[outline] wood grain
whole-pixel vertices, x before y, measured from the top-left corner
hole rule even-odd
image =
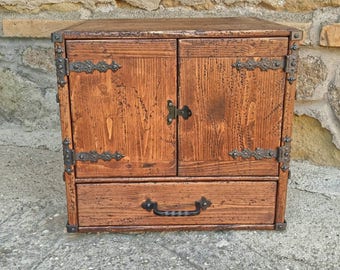
[[[71,87],[72,119],[74,147],[76,153],[94,151],[100,153],[107,151],[113,152],[117,151],[126,156],[119,161],[106,161],[100,160],[94,163],[77,161],[76,166],[76,177],[150,176],[165,176],[176,175],[176,123],[167,126],[167,99],[176,100],[176,40],[155,40],[117,41],[99,41],[67,42],[68,57],[70,62],[90,60],[95,63],[102,61],[109,63],[113,60],[122,67],[116,72],[109,70],[103,74],[96,70],[91,74],[71,72],[69,79]]]
[[[283,115],[282,134],[282,138],[286,137],[291,137],[292,135],[294,105],[296,89],[296,80],[291,84],[286,82],[285,88],[284,105]],[[276,209],[277,212],[276,217],[276,223],[283,223],[285,219],[285,215],[287,192],[288,178],[289,174],[289,170],[284,171],[280,170],[279,180],[278,187],[277,204]],[[287,49],[289,54],[293,53],[291,49],[294,43],[298,44],[298,41],[290,41]],[[284,141],[282,139],[281,144],[284,145]],[[287,78],[288,80],[288,73]]]
[[[223,230],[273,230],[275,229],[274,225],[270,224],[233,224],[213,225],[209,225],[203,224],[205,225],[160,225],[138,226],[137,225],[131,226],[95,226],[79,227],[79,232],[89,233],[102,232],[137,232],[154,231],[158,232],[165,231],[175,231],[186,230],[184,231],[190,230],[209,231],[214,230],[218,231]]]
[[[282,115],[285,80],[285,73],[283,69],[263,71],[258,69],[252,70],[243,69],[239,71],[231,65],[238,60],[247,62],[248,58],[218,57],[225,53],[219,51],[228,50],[230,54],[234,51],[235,40],[231,41],[231,46],[229,46],[229,39],[224,39],[224,46],[218,46],[214,52],[216,56],[180,58],[180,89],[179,98],[180,106],[188,105],[192,111],[192,116],[187,120],[179,119],[179,176],[207,175],[278,175],[278,163],[274,158],[258,160],[239,158],[235,160],[228,154],[234,149],[238,150],[249,149],[253,151],[257,148],[277,150],[281,143]],[[182,41],[186,44],[183,48],[181,39],[179,45],[180,55],[187,55],[186,50],[194,51],[196,42],[192,42],[192,48],[187,45],[187,40]],[[263,51],[260,50],[254,59],[260,59]],[[271,40],[267,39],[267,47],[271,48]],[[252,54],[256,55],[256,46]]]
[[[183,183],[155,183],[107,184],[78,184],[77,186],[79,217],[79,226],[86,226],[159,225],[195,225],[204,224],[208,225],[227,224],[274,224],[276,193],[276,182],[221,182],[199,183],[185,182]],[[206,210],[201,212],[198,216],[184,217],[161,217],[147,211],[140,206],[148,198],[158,203],[159,210],[193,210],[195,201],[199,200],[203,196],[211,201],[212,205]]]
[[[153,18],[135,19],[89,20],[79,24],[69,27],[61,32],[65,39],[80,39],[111,38],[177,38],[200,37],[266,37],[289,36],[291,31],[295,31],[297,29],[287,26],[281,25],[256,18],[246,17],[232,17],[230,18],[159,18],[155,19]]]
[[[63,86],[58,85],[58,94],[59,102],[61,130],[62,140],[69,139],[71,149],[73,146],[72,138],[73,138],[72,132],[71,117],[71,110],[70,97],[68,83],[68,79],[65,75],[65,80],[66,84]],[[68,219],[67,223],[76,227],[78,223],[76,190],[75,179],[75,175],[73,166],[71,166],[72,171],[70,174],[63,172],[64,179],[65,179],[66,195],[67,207]],[[66,57],[65,48],[65,43],[55,43],[55,50],[60,49],[62,50],[62,57]]]
[[[133,183],[154,182],[214,182],[221,181],[221,182],[232,181],[278,181],[280,177],[276,176],[203,176],[205,177],[200,176],[184,177],[174,176],[176,177],[132,177],[118,178],[120,177],[112,178],[77,178],[76,181],[77,184],[81,184],[92,183],[96,184],[101,183]]]

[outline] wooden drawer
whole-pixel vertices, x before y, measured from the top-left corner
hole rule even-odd
[[[189,227],[193,225],[256,224],[273,224],[275,216],[276,192],[277,182],[273,181],[264,182],[246,181],[225,181],[221,182],[191,182],[173,183],[169,182],[161,183],[127,183],[77,184],[79,227],[122,226],[146,226],[185,225]],[[195,205],[203,196],[212,204],[205,210],[197,209]],[[148,199],[158,204],[156,210],[148,211],[142,208],[142,204]],[[160,214],[176,215],[183,214],[198,214],[191,216],[157,216],[154,211]]]

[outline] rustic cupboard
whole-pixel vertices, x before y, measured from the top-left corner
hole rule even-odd
[[[285,227],[284,215],[289,168],[292,118],[297,62],[298,41],[301,37],[301,31],[255,18],[199,18],[195,19],[92,20],[52,34],[55,50],[63,145],[68,214],[68,232],[105,230],[122,231],[188,229],[227,229],[232,228],[281,229]]]

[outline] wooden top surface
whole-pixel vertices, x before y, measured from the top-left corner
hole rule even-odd
[[[145,37],[152,38],[156,38],[160,37],[167,38],[210,37],[237,37],[260,36],[289,36],[292,31],[298,31],[297,29],[290,27],[252,17],[231,17],[227,18],[171,18],[149,19],[117,19],[89,20],[60,31],[66,39],[101,38],[115,38],[119,37],[130,38],[141,38]]]

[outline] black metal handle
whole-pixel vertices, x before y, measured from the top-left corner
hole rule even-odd
[[[195,206],[196,208],[195,210],[187,211],[168,211],[160,210],[159,211],[157,202],[153,202],[151,199],[147,199],[146,201],[142,203],[141,207],[149,212],[153,210],[153,214],[160,216],[193,216],[201,214],[201,210],[205,210],[209,207],[211,206],[211,202],[204,197],[203,196],[200,200],[195,202]]]

